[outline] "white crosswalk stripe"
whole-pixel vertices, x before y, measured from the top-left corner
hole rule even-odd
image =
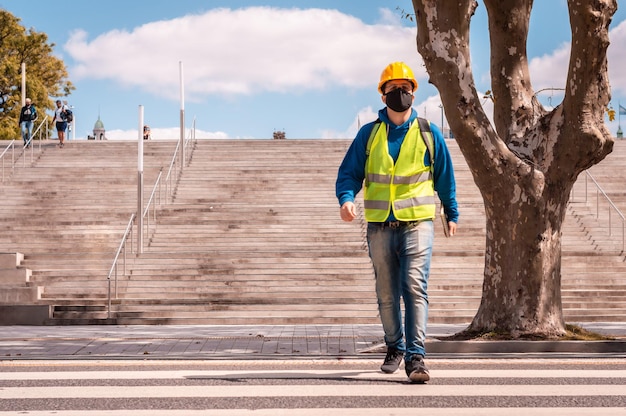
[[[212,397],[226,398],[235,395],[232,386],[215,386],[208,389],[203,386],[151,386],[147,388],[143,386],[107,386],[105,390],[100,386],[77,387],[33,387],[26,390],[22,388],[5,388],[0,394],[0,399],[33,399],[40,398],[51,399],[74,398],[131,398],[135,397],[154,398],[166,397],[181,398],[204,397],[208,393]],[[335,386],[325,386],[307,385],[301,386],[274,385],[270,386],[250,386],[244,391],[238,391],[235,397],[300,397],[305,396],[314,397],[373,396],[380,395],[389,397],[419,394],[423,396],[450,396],[450,386],[437,386],[427,385],[420,387],[419,391],[412,385],[388,386],[343,386],[339,389]],[[455,386],[453,394],[463,396],[583,396],[587,395],[602,396],[613,396],[626,394],[625,386],[602,385],[590,387],[585,385],[567,386],[556,386],[515,386],[500,386],[495,391],[493,386]]]
[[[39,416],[61,415],[66,416],[122,416],[131,414],[135,416],[235,416],[249,415],[258,416],[313,416],[326,415],[359,416],[402,415],[411,414],[412,409],[402,408],[358,408],[354,409],[338,408],[326,408],[322,410],[318,408],[311,409],[257,409],[251,410],[231,409],[193,410],[135,410],[131,411],[127,410],[75,411],[35,411],[10,413],[0,412],[0,415],[18,415]],[[499,408],[478,408],[474,409],[462,408],[447,409],[437,408],[419,408],[419,414],[438,416],[476,416],[495,415],[518,416],[540,415],[561,416],[618,416],[626,414],[624,409],[600,407],[596,408],[509,408],[505,409]]]
[[[146,361],[66,361],[48,362],[30,361],[0,362],[0,415],[132,416],[190,415],[325,416],[360,416],[412,414],[445,415],[548,415],[552,416],[626,415],[626,360],[622,359],[479,359],[475,360],[430,359],[432,381],[422,386],[408,383],[403,370],[391,375],[378,372],[379,361],[370,360]]]

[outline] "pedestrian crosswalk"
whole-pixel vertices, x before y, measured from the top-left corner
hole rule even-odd
[[[84,416],[127,415],[139,416],[218,415],[302,416],[323,415],[359,416],[417,414],[410,409],[420,409],[421,414],[436,415],[569,415],[626,415],[626,359],[484,359],[429,359],[432,381],[422,385],[410,384],[402,370],[390,375],[379,371],[380,360],[366,359],[338,360],[203,360],[167,361],[149,360],[97,361],[0,361],[0,415],[79,415]]]

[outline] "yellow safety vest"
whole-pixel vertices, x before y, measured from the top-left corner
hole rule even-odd
[[[396,219],[402,221],[415,221],[435,218],[436,207],[434,185],[431,168],[424,163],[425,152],[428,148],[419,128],[419,124],[415,120],[409,128],[401,146],[398,158],[395,164],[388,150],[387,132],[386,123],[381,123],[369,145],[369,153],[365,168],[365,188],[364,199],[365,217],[368,222],[382,222],[386,221],[392,209]],[[425,134],[431,142],[429,147],[433,148],[432,134]]]

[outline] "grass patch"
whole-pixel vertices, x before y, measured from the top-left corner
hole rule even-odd
[[[553,335],[537,333],[521,333],[513,334],[509,332],[504,332],[492,331],[488,332],[470,331],[466,330],[450,336],[440,337],[438,339],[444,341],[462,341],[466,340],[489,341],[523,340],[530,341],[544,341],[548,340],[557,341],[561,340],[566,341],[599,341],[614,340],[615,338],[589,331],[577,325],[566,324],[565,328],[566,330],[565,334],[559,335]]]
[[[566,324],[566,334],[559,338],[565,340],[572,340],[595,341],[614,340],[615,338],[589,331],[579,326],[568,324]]]

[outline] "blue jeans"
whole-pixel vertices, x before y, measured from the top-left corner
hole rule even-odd
[[[21,124],[21,131],[22,137],[24,141],[24,145],[30,144],[29,142],[31,138],[32,134],[33,126],[33,121],[22,121]]]
[[[425,343],[428,314],[428,299],[427,290],[434,235],[434,228],[432,220],[426,220],[413,225],[392,228],[374,223],[368,224],[367,235],[369,253],[374,269],[379,312],[385,336],[385,342],[388,346],[404,352],[406,361],[416,354],[425,356]],[[401,297],[404,303],[405,315],[403,332],[402,322]]]

